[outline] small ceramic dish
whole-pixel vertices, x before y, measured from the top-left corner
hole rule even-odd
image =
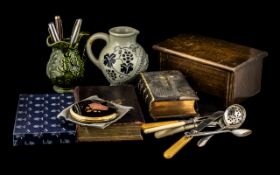
[[[75,104],[70,108],[70,114],[72,117],[74,119],[80,122],[85,123],[94,123],[107,122],[116,119],[118,116],[116,107],[110,103],[96,100],[85,100],[87,101],[82,101]]]

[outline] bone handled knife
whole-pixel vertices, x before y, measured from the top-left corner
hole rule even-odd
[[[151,125],[145,126],[144,126],[145,128],[142,127],[144,133],[147,134],[163,130],[173,128],[179,127],[184,125],[193,124],[199,121],[201,121],[209,117],[208,115],[206,116],[200,117],[196,117],[186,120],[178,120],[170,121],[170,123],[161,123],[155,122],[155,125],[159,125],[158,126],[150,127],[154,124],[152,123],[149,124]]]
[[[155,132],[154,135],[156,139],[157,137],[157,139],[173,135],[177,133],[182,132],[188,130],[190,130],[198,126],[197,125],[195,122],[194,124],[190,124],[181,126],[179,127],[168,129],[163,130]]]
[[[158,131],[167,129],[174,128],[185,125],[189,123],[187,120],[181,120],[183,121],[178,121],[176,122],[163,125],[151,128],[146,129],[145,128],[143,132],[146,134],[152,133]]]
[[[184,147],[187,143],[191,141],[193,137],[191,136],[185,136],[185,135],[182,137],[170,147],[163,153],[164,158],[169,159],[171,158]],[[200,131],[204,129],[207,125],[213,121],[214,121],[223,116],[224,112],[222,111],[218,111],[214,113],[209,117],[203,121],[195,128],[190,131],[194,133],[195,133]]]
[[[165,125],[173,123],[176,123],[180,121],[178,120],[173,120],[171,121],[166,121],[156,122],[146,123],[142,124],[141,129],[142,127],[142,131],[143,130],[156,127]]]

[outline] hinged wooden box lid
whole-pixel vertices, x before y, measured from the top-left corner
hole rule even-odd
[[[261,87],[261,79],[263,58],[267,56],[267,52],[258,50],[253,48],[213,38],[203,36],[188,34],[182,34],[166,40],[153,46],[154,49],[160,52],[160,66],[161,70],[173,69],[182,71],[190,81],[195,90],[204,92],[221,98],[224,100],[224,104],[228,105],[239,102],[258,93]]]

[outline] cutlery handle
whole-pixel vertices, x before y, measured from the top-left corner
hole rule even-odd
[[[197,146],[200,147],[202,147],[206,145],[207,143],[214,135],[208,135],[210,136],[206,136],[202,138],[197,142]]]
[[[165,151],[163,155],[165,157],[163,158],[169,159],[171,158],[178,152],[190,141],[191,141],[192,137],[188,137],[184,136],[176,142],[169,148]]]
[[[232,132],[231,130],[222,130],[218,131],[215,131],[201,132],[194,133],[188,132],[185,133],[185,135],[195,137],[202,136],[206,136],[219,134],[223,133]]]
[[[60,17],[61,16],[55,16],[55,26],[60,40],[63,40],[63,32],[62,21]]]
[[[72,47],[77,41],[80,31],[82,23],[82,19],[77,19],[74,24],[72,31],[72,32],[70,39],[70,43]]]
[[[51,37],[53,41],[54,42],[59,42],[60,41],[57,31],[53,22],[51,22],[47,25],[49,26],[49,30]]]
[[[146,129],[144,131],[145,134],[151,133],[162,130],[167,129],[173,128],[185,125],[185,122],[183,121],[178,122],[169,124],[167,124],[165,125],[152,128]]]
[[[142,124],[141,129],[142,127],[142,131],[143,130],[156,127],[164,125],[173,123],[177,123],[178,121],[179,120],[175,120],[173,121],[166,121],[158,122],[146,123]]]
[[[200,139],[197,143],[198,148],[199,147],[202,147],[206,145],[207,143],[214,135],[207,135],[209,136],[205,136]],[[215,131],[221,131],[225,128],[220,128]]]
[[[174,135],[174,134],[185,131],[185,130],[189,130],[194,128],[198,125],[194,124],[188,124],[190,125],[186,125],[175,128],[168,129],[155,132],[155,138],[159,138],[157,139],[162,138],[168,136]]]

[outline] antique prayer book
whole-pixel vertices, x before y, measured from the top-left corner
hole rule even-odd
[[[183,117],[187,117],[196,115],[195,102],[199,99],[195,92],[189,84],[181,72],[174,70],[166,71],[145,72],[140,74],[140,79],[138,85],[138,90],[139,90],[148,106],[150,115],[153,119],[166,118]]]
[[[80,86],[76,87],[74,93],[76,103],[77,102],[90,96],[95,95],[102,99],[126,106],[130,106],[134,108],[128,112],[128,113],[115,123],[112,124],[104,129],[97,128],[93,127],[77,125],[77,141],[80,142],[106,141],[113,141],[136,140],[143,140],[141,133],[141,125],[144,121],[143,113],[138,102],[134,86],[130,85],[124,85],[122,86]]]

